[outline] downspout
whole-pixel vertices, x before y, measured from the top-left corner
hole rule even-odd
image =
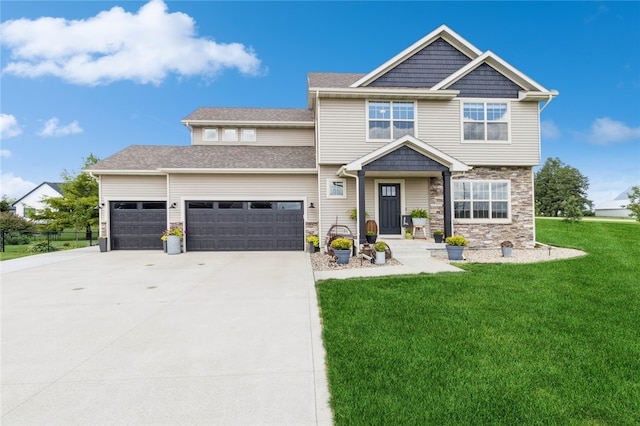
[[[101,178],[94,175],[92,171],[87,172],[91,178],[92,178],[98,183],[99,187],[99,193],[98,206],[102,206],[102,191]],[[99,215],[99,236],[103,235],[107,237],[109,236],[108,233],[108,228],[107,231],[106,229],[104,235],[102,231],[103,214],[106,215],[106,212],[103,212],[104,208],[100,208],[98,209]]]
[[[548,106],[555,96],[552,94],[550,94],[548,99],[545,103],[539,110],[539,114]]]
[[[356,182],[356,192],[357,206],[359,207],[360,195],[360,179],[358,175],[354,175],[347,173],[343,165],[339,170],[339,174],[345,176],[355,178]],[[357,223],[356,236],[356,240],[359,244],[361,236],[361,209],[357,208],[357,217],[356,219]]]
[[[317,232],[320,237],[322,229],[322,203],[321,201],[323,197],[322,196],[319,167],[319,92],[320,91],[316,90],[316,102],[314,118],[315,123],[315,127],[314,131],[315,135],[316,169],[317,191],[317,207],[316,211],[318,227]],[[308,213],[308,207],[307,210]]]

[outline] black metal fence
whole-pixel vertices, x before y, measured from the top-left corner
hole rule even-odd
[[[42,252],[55,251],[59,249],[82,247],[97,245],[98,232],[94,230],[88,231],[76,231],[72,230],[56,231],[29,232],[21,231],[12,231],[0,230],[0,251],[5,252],[9,246],[22,246],[29,248],[33,251]]]

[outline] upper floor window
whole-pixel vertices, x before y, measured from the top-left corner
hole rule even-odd
[[[223,140],[224,141],[238,141],[238,130],[235,128],[224,128],[222,132]]]
[[[415,106],[413,102],[371,101],[368,104],[368,138],[371,140],[389,140],[396,139],[405,135],[414,135],[415,121],[414,114]]]
[[[256,129],[252,128],[244,128],[242,129],[241,130],[241,139],[242,141],[251,142],[255,142],[256,140]]]
[[[463,102],[462,106],[463,132],[463,141],[509,141],[509,116],[508,103],[502,102]]]
[[[492,220],[509,219],[510,204],[509,189],[509,181],[504,180],[488,181],[462,181],[458,180],[453,182],[454,217],[457,219],[487,219]]]
[[[208,141],[218,141],[218,129],[216,128],[204,128],[203,131],[203,140]]]

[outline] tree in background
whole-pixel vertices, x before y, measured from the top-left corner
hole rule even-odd
[[[76,231],[85,230],[89,239],[91,235],[91,226],[98,224],[98,212],[95,208],[98,204],[98,182],[88,174],[81,172],[75,175],[63,169],[62,176],[63,182],[60,186],[63,194],[61,197],[52,197],[44,199],[43,203],[48,207],[35,215],[34,220],[46,223],[47,230],[61,230],[65,228],[72,228]],[[91,153],[85,160],[83,169],[96,163],[100,160]],[[76,241],[78,236],[76,232]]]
[[[535,175],[535,191],[536,215],[555,217],[564,217],[569,220],[579,220],[586,210],[591,210],[593,203],[586,197],[589,186],[588,178],[584,176],[575,168],[565,164],[558,158],[548,158],[543,166]]]
[[[631,192],[627,194],[629,198],[630,203],[624,207],[631,210],[630,216],[635,218],[638,221],[640,221],[640,186],[631,186]]]
[[[3,195],[0,201],[0,212],[10,212],[11,210],[11,204],[16,200],[8,198],[6,194],[4,195]]]

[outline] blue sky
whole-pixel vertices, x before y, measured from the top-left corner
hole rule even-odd
[[[589,198],[596,203],[611,199],[633,184],[640,184],[640,2],[334,2],[92,1],[2,1],[0,14],[1,72],[0,76],[1,194],[17,198],[44,181],[59,181],[62,170],[78,172],[89,153],[103,159],[132,144],[189,145],[189,130],[179,122],[199,106],[223,106],[306,108],[306,77],[308,72],[369,72],[444,23],[482,51],[491,50],[532,79],[561,93],[542,113],[542,161],[555,156],[590,178]]]

